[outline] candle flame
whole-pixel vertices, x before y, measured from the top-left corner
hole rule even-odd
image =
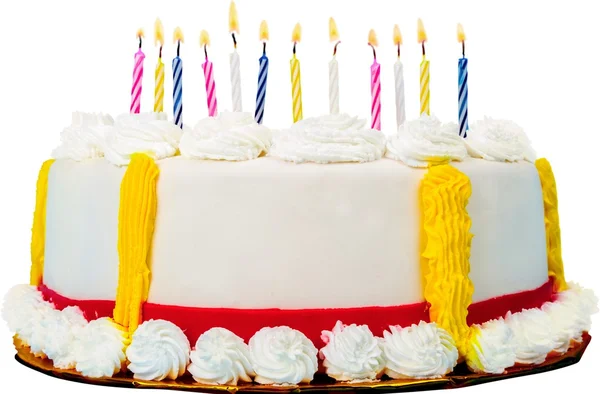
[[[457,26],[457,39],[459,43],[463,43],[466,39],[466,37],[462,24],[459,23]]]
[[[140,39],[143,38],[144,38],[144,30],[141,28],[139,28],[136,33],[136,38]]]
[[[297,23],[294,28],[292,34],[292,42],[297,43],[301,41],[301,34],[302,32],[300,23]]]
[[[335,21],[333,17],[330,17],[329,22],[329,32],[330,42],[335,42],[339,41],[340,37],[339,36],[339,32]]]
[[[232,0],[230,4],[229,11],[229,31],[230,33],[234,33],[234,32],[239,34],[239,25],[238,14],[235,2]]]
[[[377,36],[373,28],[369,32],[368,41],[369,45],[373,47],[377,47],[378,45],[378,41]]]
[[[200,36],[200,45],[204,47],[206,46],[210,46],[210,37],[207,31],[206,30],[202,30]]]
[[[155,35],[154,34],[155,40],[155,46],[159,44],[160,44],[161,48],[164,44],[164,30],[163,25],[160,19],[158,18],[157,18],[154,25],[154,29]]]
[[[424,25],[421,19],[419,17],[418,22],[418,42],[422,44],[423,43],[427,41],[427,35],[425,30]]]
[[[259,37],[259,41],[260,40],[264,42],[269,40],[269,31],[267,22],[264,20],[263,20],[260,25]]]
[[[402,44],[403,42],[403,40],[398,24],[394,25],[393,33],[393,37],[394,45],[396,45],[397,46]]]
[[[184,35],[181,28],[180,27],[176,27],[173,34],[173,42],[175,43],[179,42],[184,43]]]

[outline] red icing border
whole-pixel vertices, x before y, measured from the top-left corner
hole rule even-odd
[[[142,310],[143,320],[162,319],[170,321],[183,329],[191,344],[195,343],[200,334],[213,327],[223,327],[229,329],[247,341],[261,328],[286,325],[301,331],[319,348],[322,343],[320,338],[321,330],[333,328],[338,319],[346,323],[367,324],[375,335],[382,336],[384,330],[390,325],[400,325],[404,326],[424,320],[429,321],[428,304],[424,302],[416,304],[381,307],[287,310],[275,309],[256,309],[204,308],[173,306],[145,303]],[[468,324],[477,324],[503,316],[509,311],[517,312],[523,309],[540,307],[544,303],[553,299],[552,280],[536,289],[503,296],[472,304],[469,308]],[[39,288],[46,300],[53,302],[58,309],[63,309],[68,306],[75,305],[80,307],[88,320],[103,317],[112,316],[115,301],[84,300],[72,300],[61,295],[41,284]]]

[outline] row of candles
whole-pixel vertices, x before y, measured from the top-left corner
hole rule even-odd
[[[466,137],[468,128],[468,61],[465,55],[465,33],[460,23],[457,28],[457,38],[462,47],[462,56],[458,62],[458,114],[459,132],[462,137]],[[233,40],[234,49],[230,56],[230,72],[232,103],[232,111],[242,112],[240,65],[240,57],[237,51],[237,43],[236,34],[240,34],[237,10],[232,0],[229,12],[229,30]],[[371,67],[371,125],[373,129],[381,130],[381,66],[377,60],[376,49],[378,42],[375,30],[370,30],[367,43],[372,47],[374,61]],[[261,21],[259,37],[262,43],[262,55],[259,59],[258,87],[256,96],[255,121],[262,124],[264,116],[269,60],[266,54],[266,45],[269,38],[269,33],[266,21]],[[301,41],[301,26],[297,23],[292,32],[293,52],[290,64],[293,122],[303,119],[300,63],[296,53],[297,44]],[[183,73],[183,63],[180,57],[180,48],[185,39],[179,26],[174,32],[174,41],[177,45],[177,53],[172,62],[173,78],[173,109],[174,121],[179,127],[183,127],[182,77]],[[340,37],[334,18],[330,18],[329,25],[330,42],[334,43],[333,57],[329,63],[329,108],[331,114],[339,114],[339,66],[336,58]],[[402,37],[399,27],[395,24],[393,38],[397,53],[397,60],[394,65],[396,116],[397,126],[403,124],[406,119],[403,65],[400,57],[401,53]],[[420,66],[420,113],[430,115],[430,62],[426,56],[425,45],[427,37],[423,22],[419,18],[417,34],[422,53],[422,60]],[[207,47],[211,44],[209,34],[203,29],[200,36],[200,44],[204,51],[205,60],[202,66],[204,74],[208,113],[210,117],[218,114],[213,62],[209,60]],[[162,60],[162,50],[164,43],[164,30],[161,22],[157,19],[155,26],[155,44],[160,45],[159,56],[155,71],[154,112],[163,112],[164,88],[164,64]],[[131,93],[130,113],[139,113],[142,88],[143,64],[145,56],[142,50],[143,30],[137,32],[139,47],[134,59],[133,83]]]

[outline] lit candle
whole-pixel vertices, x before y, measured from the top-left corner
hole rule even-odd
[[[303,119],[302,104],[301,78],[300,67],[300,63],[296,56],[296,45],[301,39],[301,27],[299,23],[297,23],[292,33],[293,51],[293,56],[290,62],[291,75],[292,97],[293,123]]]
[[[155,22],[155,46],[160,44],[159,51],[159,55],[157,63],[155,70],[155,83],[154,106],[154,112],[163,112],[164,110],[163,106],[164,96],[164,64],[162,60],[162,51],[164,43],[164,31],[163,26],[161,21],[157,18]]]
[[[133,82],[131,92],[131,100],[130,113],[140,113],[141,99],[142,88],[143,70],[143,63],[145,58],[145,54],[141,51],[142,45],[142,40],[144,36],[143,30],[139,29],[136,35],[139,42],[138,50],[134,56]]]
[[[205,84],[207,97],[207,104],[209,116],[213,117],[217,115],[217,103],[215,81],[214,82],[213,63],[208,60],[207,48],[210,44],[210,38],[208,33],[206,30],[202,30],[200,37],[200,45],[203,47],[205,56],[205,61],[202,66],[204,71]]]
[[[183,69],[182,60],[180,57],[180,46],[184,41],[184,37],[181,29],[178,27],[174,30],[173,42],[177,44],[177,53],[172,62],[173,76],[173,113],[174,123],[181,128],[183,128],[183,124],[182,111],[183,107],[182,98],[182,75]]]
[[[426,58],[425,47],[425,42],[427,41],[427,37],[422,20],[420,18],[418,21],[418,41],[422,47],[422,61],[420,65],[420,113],[430,115],[430,90],[429,86],[430,80],[430,75],[429,71],[430,63]]]
[[[380,64],[377,62],[376,53],[376,49],[378,42],[375,31],[371,29],[369,33],[368,42],[369,46],[372,48],[374,60],[371,69],[371,94],[372,98],[371,113],[372,120],[371,127],[373,129],[381,130],[381,101],[380,97],[381,93],[380,68]]]
[[[262,124],[264,116],[267,82],[268,74],[269,60],[266,54],[266,44],[269,38],[268,26],[266,21],[262,21],[260,26],[259,37],[263,45],[263,53],[259,60],[259,64],[258,85],[256,98],[255,119],[256,123]]]
[[[339,114],[339,76],[338,63],[336,58],[337,48],[340,42],[338,29],[334,19],[330,17],[329,24],[329,34],[330,42],[335,42],[332,59],[329,63],[329,105],[331,114]]]
[[[240,71],[240,58],[237,49],[237,44],[236,33],[239,34],[239,30],[238,15],[235,2],[231,0],[229,12],[229,31],[232,36],[234,46],[234,50],[230,55],[230,75],[232,98],[232,108],[234,112],[242,112],[241,80]]]
[[[400,52],[402,41],[401,33],[398,25],[394,25],[393,36],[394,43],[397,47],[397,60],[394,65],[395,87],[396,115],[397,125],[398,127],[403,124],[406,118],[405,109],[405,93],[404,84],[403,65],[400,58]]]
[[[468,60],[465,56],[465,44],[466,36],[463,28],[461,24],[458,24],[457,29],[457,38],[462,47],[462,58],[459,58],[458,65],[458,107],[459,129],[459,133],[461,137],[466,138],[469,129],[468,120]]]

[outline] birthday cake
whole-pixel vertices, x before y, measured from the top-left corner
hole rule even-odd
[[[190,375],[197,385],[307,385],[319,374],[344,382],[438,378],[450,375],[462,363],[474,374],[499,375],[518,367],[540,365],[580,345],[589,331],[597,300],[592,292],[564,279],[556,185],[549,161],[537,158],[523,130],[514,122],[488,118],[472,123],[463,137],[460,124],[445,124],[425,112],[414,121],[401,121],[392,138],[360,118],[338,113],[296,121],[288,130],[273,130],[262,124],[263,113],[216,112],[191,128],[178,121],[177,104],[172,122],[163,112],[126,114],[114,118],[105,114],[75,113],[51,159],[43,163],[39,173],[31,245],[31,282],[13,287],[5,297],[3,316],[23,348],[37,357],[48,358],[57,370],[73,370],[88,378],[127,376],[140,381],[175,380]],[[132,109],[139,98],[133,89]]]

